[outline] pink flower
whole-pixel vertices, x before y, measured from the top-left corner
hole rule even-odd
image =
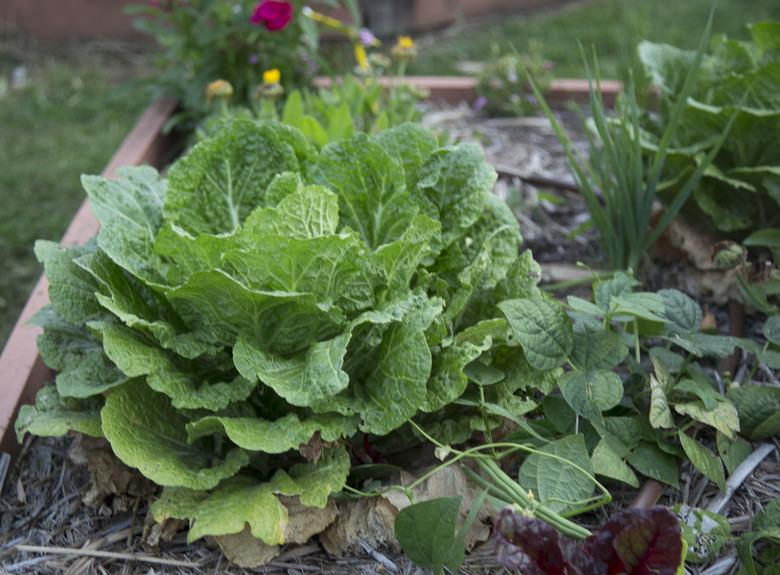
[[[267,30],[272,31],[282,30],[288,25],[292,18],[293,8],[289,1],[269,0],[262,0],[256,7],[251,17],[251,22],[256,25],[263,24]]]

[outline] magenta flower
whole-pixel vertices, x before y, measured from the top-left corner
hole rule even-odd
[[[286,1],[272,0],[262,0],[256,7],[251,17],[251,22],[256,25],[263,24],[266,29],[270,31],[277,31],[282,30],[288,25],[292,18],[293,8],[290,2]]]

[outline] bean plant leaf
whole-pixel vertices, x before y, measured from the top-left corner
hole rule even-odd
[[[703,313],[700,307],[695,301],[685,294],[677,290],[668,289],[658,291],[658,295],[662,297],[664,305],[664,316],[670,329],[677,333],[692,333],[698,331],[703,317]]]
[[[462,545],[457,545],[456,532],[461,502],[461,497],[441,497],[417,503],[403,509],[396,518],[395,533],[404,552],[419,566],[432,569],[436,574],[441,574],[445,566],[454,571],[458,570],[464,559],[464,549]]]
[[[650,403],[649,420],[651,425],[655,428],[660,428],[669,429],[674,427],[674,421],[667,397],[662,386],[654,375],[650,375],[650,382],[651,396]]]
[[[753,385],[745,385],[740,387],[729,390],[727,396],[736,408],[742,432],[747,438],[756,441],[772,436],[780,431],[780,389],[772,387],[764,387]]]
[[[623,482],[636,488],[639,487],[639,481],[633,471],[609,445],[602,439],[594,449],[591,458],[593,473]]]
[[[768,318],[762,328],[762,332],[768,341],[776,345],[780,345],[780,315],[776,315]]]
[[[676,458],[673,456],[660,450],[655,444],[645,441],[641,441],[637,447],[629,453],[628,460],[629,464],[645,476],[652,478],[676,488],[678,487],[678,471]]]
[[[559,380],[559,387],[564,398],[567,402],[577,413],[595,422],[602,422],[602,412],[609,410],[619,404],[623,397],[623,385],[621,379],[616,373],[601,369],[584,371],[573,371],[566,374]]]
[[[711,480],[716,483],[721,491],[725,491],[725,477],[721,460],[708,449],[682,431],[678,434],[682,446],[686,454],[696,468],[703,474]]]
[[[555,510],[560,511],[575,508],[577,503],[591,497],[594,487],[594,482],[587,474],[593,474],[592,464],[582,434],[576,434],[551,442],[543,447],[540,452],[529,455],[521,466],[518,479],[521,486],[534,492],[542,503]]]
[[[572,350],[574,337],[571,323],[560,304],[543,299],[526,299],[503,300],[498,306],[507,318],[511,329],[523,349],[530,364],[537,369],[551,369],[562,365]]]
[[[619,334],[609,330],[600,329],[589,325],[575,325],[573,345],[571,356],[571,360],[575,367],[585,370],[594,369],[600,369],[611,370],[621,363],[628,353],[628,348]]]
[[[740,418],[737,409],[731,402],[725,401],[718,402],[716,406],[713,410],[707,410],[703,402],[699,401],[683,403],[674,404],[675,411],[683,415],[687,415],[695,420],[708,425],[723,433],[728,437],[733,439],[736,432],[740,431]]]
[[[718,452],[729,474],[732,474],[742,461],[752,453],[752,448],[750,444],[739,436],[732,440],[728,438],[724,433],[718,432],[716,436]]]

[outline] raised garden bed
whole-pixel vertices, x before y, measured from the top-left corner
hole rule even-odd
[[[89,451],[100,452],[100,446],[85,442],[68,456],[70,440],[36,440],[25,454],[28,470],[15,470],[6,489],[16,488],[17,493],[4,497],[5,508],[18,512],[29,500],[34,508],[8,532],[18,538],[28,526],[41,523],[41,537],[59,530],[55,537],[45,538],[46,546],[52,547],[52,540],[65,549],[49,549],[58,559],[48,560],[38,555],[47,551],[34,545],[34,539],[25,538],[25,559],[9,565],[19,572],[64,569],[69,548],[82,557],[69,565],[70,570],[89,569],[99,561],[109,568],[116,568],[117,562],[138,561],[137,572],[145,572],[153,564],[158,572],[194,572],[220,569],[222,557],[201,543],[187,548],[180,537],[164,549],[164,556],[111,551],[105,551],[117,542],[127,541],[127,548],[137,549],[142,527],[143,502],[151,488],[145,480],[140,481],[119,464],[115,477],[104,478],[105,493],[92,492],[102,486],[92,484],[91,496],[102,505],[95,510],[77,509],[75,503],[88,480],[82,471],[77,471],[68,460],[96,465],[89,457]],[[0,359],[0,368],[9,398],[2,406],[3,451],[14,452],[16,440],[11,430],[19,404],[31,400],[36,390],[51,379],[51,374],[43,365],[35,350],[36,330],[25,323],[47,301],[45,280],[40,281],[27,304]],[[177,150],[176,143],[162,135],[162,129],[176,104],[166,100],[153,105],[143,116],[103,173],[112,177],[118,166],[147,163],[162,168]],[[325,557],[316,546],[288,549],[268,567],[266,571],[293,569],[329,572],[372,572],[383,569],[392,572],[405,572],[409,568],[399,556],[388,557],[375,547],[364,547],[369,559],[332,560]],[[411,80],[415,86],[429,89],[432,102],[441,104],[472,99],[474,83],[463,79],[420,78]],[[503,193],[519,179],[539,188],[547,187],[556,176],[563,183],[560,158],[550,161],[550,169],[534,182],[530,180],[534,170],[523,172],[521,163],[507,156],[497,167],[502,177]],[[98,225],[84,204],[62,240],[65,245],[79,244],[94,236]],[[646,507],[653,505],[662,495],[662,486],[651,479],[633,496],[615,497],[619,504]],[[587,83],[560,80],[552,89],[555,99],[583,99],[587,94]],[[467,571],[476,573],[493,571],[496,567],[489,556],[476,553],[468,560]],[[443,117],[457,117],[460,110],[439,110],[429,115],[427,121],[434,124]],[[532,240],[533,250],[543,252],[549,241],[542,236]],[[485,126],[476,126],[491,160],[491,142],[485,142]],[[530,119],[526,125],[544,142],[545,136]],[[72,509],[82,524],[81,530],[75,528],[69,516]],[[499,121],[493,121],[492,128],[498,131],[497,139],[503,138]],[[613,96],[619,86],[608,83],[605,91]],[[509,136],[502,146],[506,147],[518,141]],[[569,264],[581,258],[571,255],[565,258]],[[701,500],[703,487],[690,500]],[[568,200],[577,203],[570,188]],[[122,495],[111,494],[111,489],[118,489]],[[9,546],[8,538],[1,543]]]

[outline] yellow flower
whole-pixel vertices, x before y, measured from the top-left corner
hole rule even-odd
[[[274,69],[265,70],[262,77],[264,85],[276,85],[280,83],[281,75],[279,69],[273,68]]]
[[[365,47],[362,44],[358,43],[354,45],[354,53],[357,64],[359,69],[364,72],[368,71],[370,69],[370,65]]]
[[[393,56],[400,59],[412,59],[416,57],[417,53],[417,49],[414,41],[408,36],[400,36],[392,50]]]
[[[219,79],[208,84],[206,90],[206,97],[209,102],[217,98],[223,98],[228,99],[234,94],[234,90],[231,84],[225,80]]]

